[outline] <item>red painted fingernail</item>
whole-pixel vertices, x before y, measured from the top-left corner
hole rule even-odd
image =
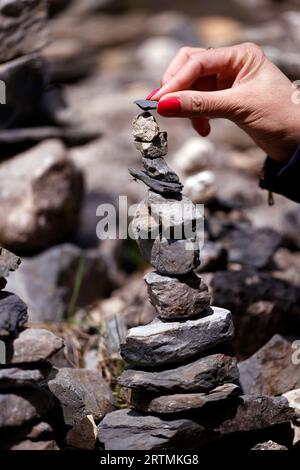
[[[195,130],[202,136],[204,137],[208,136],[211,130],[211,128],[209,122],[206,123],[198,126],[194,126]]]
[[[180,113],[182,108],[181,103],[181,101],[177,98],[171,98],[167,99],[164,99],[160,101],[159,101],[157,110],[160,115],[164,116],[175,116],[179,113]]]
[[[156,89],[149,94],[146,98],[146,100],[151,100],[151,98],[161,89],[159,88]]]

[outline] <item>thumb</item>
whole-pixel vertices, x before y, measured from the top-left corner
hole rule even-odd
[[[192,90],[182,91],[165,95],[159,101],[157,110],[162,116],[171,117],[187,117],[192,118],[204,116],[209,118],[222,117],[231,119],[233,118],[238,109],[238,102],[234,88],[223,90],[210,92],[194,91]]]

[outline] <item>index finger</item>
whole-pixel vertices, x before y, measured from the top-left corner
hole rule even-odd
[[[205,49],[201,48],[186,47],[182,47],[173,59],[166,70],[162,78],[161,83],[163,85],[170,79],[177,74],[177,73],[180,69],[190,58],[193,54],[205,51]]]
[[[191,55],[189,59],[178,71],[175,76],[169,79],[153,97],[155,100],[159,100],[163,95],[170,93],[185,90],[189,88],[201,77],[218,74],[225,70],[229,67],[232,73],[232,68],[238,65],[239,61],[234,61],[234,55],[236,55],[236,50],[233,48],[220,48],[218,49],[213,49],[205,50],[202,52]]]

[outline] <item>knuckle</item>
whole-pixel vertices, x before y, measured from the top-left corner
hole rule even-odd
[[[193,113],[198,114],[202,114],[206,109],[206,103],[204,98],[200,95],[195,95],[191,97],[191,109]]]
[[[246,42],[242,44],[242,45],[247,52],[253,55],[259,56],[264,55],[264,53],[261,47],[256,44],[257,43],[251,42]]]

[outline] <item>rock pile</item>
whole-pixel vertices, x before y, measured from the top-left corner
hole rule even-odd
[[[92,371],[84,369],[63,368],[59,369],[53,366],[58,358],[57,354],[64,348],[64,341],[48,330],[26,327],[28,317],[26,304],[16,295],[0,290],[0,449],[21,450],[52,450],[65,447],[84,449],[92,449],[96,448],[97,433],[96,424],[109,412],[114,411],[114,398],[109,386],[98,371]],[[17,269],[20,263],[20,259],[5,249],[0,248],[0,287],[4,290],[9,272]]]
[[[151,324],[130,329],[125,342],[121,346],[121,354],[130,365],[119,378],[120,385],[128,389],[128,401],[130,408],[114,412],[106,416],[98,428],[98,437],[107,449],[152,449],[164,447],[196,448],[220,436],[244,430],[250,431],[255,428],[254,415],[265,406],[267,410],[263,421],[256,424],[257,430],[287,421],[292,414],[285,402],[267,398],[239,397],[237,362],[228,344],[235,334],[231,314],[228,310],[210,306],[211,299],[206,285],[194,272],[199,266],[199,242],[196,232],[194,237],[176,237],[179,228],[186,226],[195,227],[198,215],[196,206],[181,194],[182,186],[177,176],[168,167],[163,158],[167,151],[167,135],[159,131],[156,119],[148,112],[143,112],[133,121],[133,132],[136,146],[141,152],[145,171],[130,170],[131,175],[143,181],[150,189],[147,196],[138,209],[135,224],[138,244],[144,257],[157,270],[145,276],[149,296],[158,316]],[[275,409],[279,420],[273,418]]]
[[[28,319],[27,312],[27,305],[17,296],[1,290],[0,295],[0,338],[1,344],[0,393],[0,421],[1,449],[44,450],[56,449],[57,447],[54,437],[53,423],[56,403],[54,397],[42,384],[50,373],[52,368],[50,361],[54,354],[63,348],[64,342],[49,331],[41,329],[26,329],[25,325]],[[17,269],[21,260],[5,249],[0,248],[0,280],[1,288],[5,287],[6,282],[4,278],[8,276],[9,272]]]

